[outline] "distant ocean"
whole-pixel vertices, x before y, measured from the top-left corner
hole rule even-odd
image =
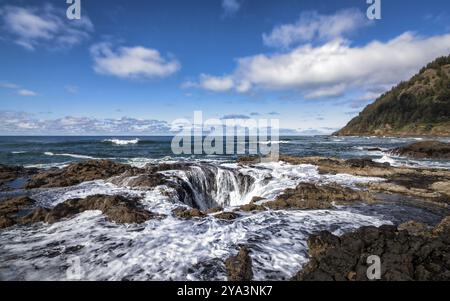
[[[176,156],[172,153],[171,146],[172,137],[166,136],[141,137],[137,136],[122,137],[124,136],[62,137],[5,137],[0,137],[0,164],[17,165],[46,168],[63,166],[73,162],[89,159],[107,159],[137,165],[164,160],[213,160],[224,161],[235,160],[237,156],[223,155],[216,155]],[[279,143],[280,154],[298,156],[321,156],[342,158],[369,157],[380,162],[388,162],[394,165],[403,164],[418,166],[450,167],[450,163],[446,161],[414,160],[390,156],[382,151],[384,151],[424,139],[422,138],[405,138],[351,137],[314,136],[286,136],[273,143]],[[448,142],[450,139],[440,139]]]

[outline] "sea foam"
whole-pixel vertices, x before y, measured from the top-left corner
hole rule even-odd
[[[103,142],[110,143],[117,145],[129,145],[138,144],[140,140],[136,138],[136,139],[129,140],[113,139],[107,139],[103,140]]]

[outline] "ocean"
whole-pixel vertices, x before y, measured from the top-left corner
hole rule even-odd
[[[64,188],[36,189],[26,192],[38,205],[51,208],[67,200],[97,194],[136,196],[147,210],[168,216],[163,219],[150,220],[140,225],[122,225],[109,222],[100,211],[88,211],[50,225],[42,223],[0,230],[0,280],[71,280],[74,263],[81,279],[90,280],[226,280],[225,259],[236,253],[240,245],[247,245],[252,252],[254,280],[288,280],[308,261],[306,240],[311,234],[324,230],[340,235],[363,226],[378,226],[415,220],[430,224],[437,222],[443,217],[424,208],[411,206],[403,199],[392,198],[389,202],[370,205],[337,206],[326,210],[284,210],[249,213],[240,213],[240,217],[232,221],[223,221],[210,216],[202,219],[184,220],[173,216],[172,210],[189,206],[174,198],[169,187],[159,186],[150,190],[141,190],[101,180]],[[237,165],[235,156],[174,156],[170,150],[171,137],[0,137],[0,164],[17,165],[28,167],[53,168],[88,159],[107,159],[142,167],[149,163],[188,162],[193,166],[184,170],[168,170],[163,173],[189,186],[200,209],[205,210],[218,205],[229,211],[249,202],[256,196],[272,200],[289,188],[293,188],[302,182],[323,184],[334,183],[359,190],[361,183],[381,181],[383,179],[339,174],[320,174],[314,165],[292,165],[281,162],[261,163],[250,166]],[[335,137],[331,136],[299,137],[289,136],[273,142],[279,144],[281,155],[306,156],[322,156],[344,158],[369,157],[379,162],[420,167],[450,168],[450,161],[428,160],[410,160],[389,155],[386,150],[421,140],[422,138]],[[0,199],[25,192],[17,190],[0,192]]]
[[[61,137],[53,136],[51,137],[0,137],[0,164],[15,165],[44,168],[59,167],[82,160],[91,159],[107,159],[137,165],[167,160],[200,160],[233,161],[238,157],[231,155],[213,155],[177,156],[172,153],[171,146],[172,137],[166,136],[141,137],[137,136],[125,136]],[[345,159],[359,157],[368,157],[381,162],[388,162],[394,165],[399,164],[405,164],[415,166],[450,167],[449,161],[413,160],[387,155],[384,151],[411,143],[423,140],[425,138],[365,137],[301,136],[285,136],[274,142],[279,144],[281,154],[296,156],[320,156],[341,158]],[[450,141],[450,138],[433,138],[433,140]]]

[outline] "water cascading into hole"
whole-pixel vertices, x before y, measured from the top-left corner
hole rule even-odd
[[[202,210],[219,207],[226,207],[239,204],[251,190],[255,180],[252,176],[242,174],[235,170],[209,165],[196,165],[182,171],[177,177],[177,181],[180,187],[178,193],[180,201],[192,207]]]

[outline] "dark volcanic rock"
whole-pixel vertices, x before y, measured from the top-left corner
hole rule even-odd
[[[65,218],[69,218],[77,214],[90,210],[100,210],[110,221],[123,224],[143,223],[149,219],[160,218],[161,216],[150,212],[142,208],[139,204],[137,199],[133,199],[120,196],[98,195],[94,195],[83,199],[72,199],[59,204],[52,209],[38,208],[29,215],[22,219],[22,223],[46,222],[51,224],[59,221]]]
[[[228,277],[228,281],[251,281],[253,278],[252,264],[252,260],[249,254],[250,252],[246,247],[242,247],[239,252],[237,256],[231,256],[225,261],[225,265],[227,270]]]
[[[400,230],[393,226],[371,227],[363,227],[355,232],[338,237],[326,231],[310,237],[308,243],[311,261],[292,279],[302,281],[314,281],[318,280],[341,281],[353,280],[364,281],[368,280],[367,275],[367,258],[372,255],[378,255],[381,260],[381,280],[390,281],[415,280],[450,280],[450,232],[439,230],[440,225],[434,230],[428,231],[421,226],[409,224],[401,228],[408,230]],[[448,225],[448,218],[443,223]]]
[[[13,180],[21,176],[27,175],[29,172],[33,172],[36,171],[31,169],[29,170],[19,166],[9,166],[1,164],[0,165],[0,180],[1,182]]]
[[[6,200],[0,202],[0,229],[8,227],[15,225],[18,221],[18,213],[24,208],[32,206],[36,202],[29,197],[19,197]]]
[[[243,165],[256,164],[261,162],[261,158],[257,156],[243,156],[237,159],[237,163]]]
[[[39,207],[34,210],[29,214],[21,218],[19,221],[20,224],[30,224],[34,223],[43,222],[45,221],[47,216],[51,211],[50,209],[44,208]]]
[[[156,173],[154,174],[148,174],[140,175],[134,178],[129,181],[127,186],[135,188],[141,188],[150,189],[167,183],[167,181],[166,177],[161,174]]]
[[[180,218],[187,219],[197,218],[201,218],[206,216],[203,212],[197,209],[194,209],[178,208],[174,210],[173,209],[173,214],[178,217]]]
[[[29,176],[36,173],[38,169],[27,169],[23,167],[19,166],[9,166],[0,164],[0,188],[9,182],[10,182],[16,179]]]
[[[5,216],[0,216],[0,229],[8,228],[9,227],[14,226],[16,223],[17,222],[13,219]]]
[[[233,212],[224,212],[214,215],[215,218],[223,220],[234,220],[240,217],[240,215]]]
[[[83,182],[109,178],[131,170],[136,170],[138,169],[127,165],[105,160],[89,160],[72,164],[65,168],[42,172],[32,177],[28,182],[26,186],[27,189],[38,188],[64,187],[76,185]]]
[[[252,203],[244,205],[243,205],[238,208],[242,211],[248,212],[259,211],[263,211],[268,210],[263,205],[259,205]]]
[[[345,161],[346,165],[353,168],[373,168],[371,167],[383,168],[390,167],[390,164],[388,163],[378,163],[369,158],[353,158],[355,159],[350,159]]]
[[[209,209],[205,212],[208,214],[212,214],[220,212],[224,211],[223,210],[223,208],[221,207],[216,207]]]
[[[435,141],[425,141],[416,143],[403,147],[395,149],[391,151],[392,154],[414,158],[421,159],[425,158],[436,159],[450,159],[450,143],[447,143]]]
[[[345,204],[363,201],[370,202],[373,200],[369,193],[362,191],[358,191],[345,187],[333,184],[327,185],[320,185],[309,183],[302,183],[293,189],[288,189],[274,201],[264,203],[264,206],[274,210],[287,209],[325,209],[332,208],[334,203]]]

